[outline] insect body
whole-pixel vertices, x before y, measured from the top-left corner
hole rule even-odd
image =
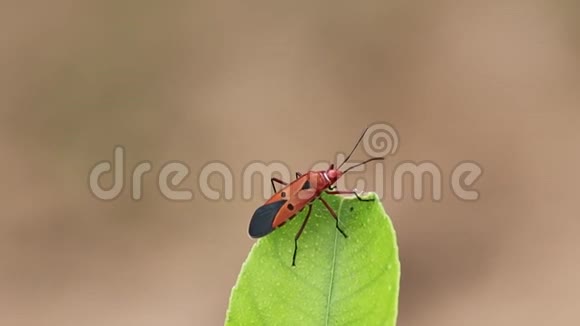
[[[342,164],[335,169],[333,163],[327,170],[317,171],[311,171],[304,174],[296,173],[297,179],[288,184],[288,183],[276,178],[271,179],[273,189],[275,193],[266,203],[258,208],[254,213],[250,222],[249,229],[249,235],[254,238],[260,238],[270,233],[294,217],[308,205],[308,211],[303,223],[295,237],[295,247],[292,261],[292,265],[295,266],[296,255],[298,247],[298,241],[309,219],[312,207],[312,203],[316,200],[320,200],[328,210],[336,222],[336,227],[346,239],[346,233],[339,227],[337,214],[321,195],[324,191],[328,194],[348,194],[355,195],[360,201],[372,201],[372,199],[363,199],[354,191],[338,191],[333,188],[336,181],[351,169],[375,160],[382,160],[382,157],[371,158],[363,162],[349,168],[344,171],[339,170],[341,166],[346,163],[363,138],[366,131],[365,130],[351,152]],[[276,191],[275,182],[285,186],[281,190]]]

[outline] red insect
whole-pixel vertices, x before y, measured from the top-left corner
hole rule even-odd
[[[254,213],[250,222],[249,229],[249,235],[254,238],[259,238],[265,236],[284,224],[289,220],[295,217],[297,213],[301,211],[308,205],[308,213],[295,237],[295,245],[292,262],[292,266],[295,266],[296,255],[298,247],[298,241],[309,219],[311,213],[313,201],[319,199],[328,210],[336,222],[336,227],[346,239],[346,233],[340,228],[337,214],[321,196],[323,192],[330,194],[347,194],[354,195],[361,201],[371,201],[374,199],[362,199],[354,190],[346,191],[335,190],[334,185],[338,179],[350,170],[354,168],[372,161],[385,159],[382,157],[374,157],[345,170],[341,172],[340,167],[349,160],[351,156],[362,140],[368,128],[363,133],[350,153],[342,164],[335,169],[332,163],[327,170],[317,171],[310,171],[305,174],[296,173],[296,180],[288,184],[288,183],[276,178],[271,178],[272,187],[275,193],[266,203],[258,208]],[[286,186],[279,191],[276,191],[275,182]]]

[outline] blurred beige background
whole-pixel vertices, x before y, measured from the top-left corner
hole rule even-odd
[[[294,170],[303,170],[316,161],[332,159],[337,151],[347,151],[366,124],[383,120],[397,127],[401,140],[399,151],[386,162],[388,170],[404,160],[436,162],[444,171],[445,189],[442,202],[414,201],[407,191],[404,201],[392,201],[388,185],[384,203],[397,228],[403,269],[399,325],[574,325],[578,320],[580,281],[578,191],[580,176],[580,7],[576,1],[364,1],[351,4],[303,1],[274,4],[266,1],[236,2],[61,1],[3,1],[0,7],[0,164],[2,171],[0,234],[0,325],[223,325],[230,289],[253,241],[246,236],[248,220],[262,199],[241,200],[241,169],[252,160],[287,162]],[[117,143],[127,148],[127,168],[149,159],[156,174],[169,159],[187,162],[193,172],[183,184],[194,190],[195,200],[183,203],[167,201],[157,190],[154,174],[146,174],[142,201],[131,201],[128,185],[117,201],[99,201],[89,193],[87,182],[89,170],[97,161],[110,160]],[[227,163],[235,173],[236,189],[233,201],[207,201],[199,190],[196,177],[205,163],[217,160]],[[475,160],[484,167],[484,174],[476,185],[482,196],[478,202],[459,201],[448,190],[449,171],[461,160]]]

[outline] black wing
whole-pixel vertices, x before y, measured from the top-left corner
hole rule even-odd
[[[288,200],[279,200],[262,206],[257,209],[253,215],[249,227],[249,235],[254,238],[259,238],[264,236],[268,234],[274,230],[272,225],[275,218],[277,214],[280,209]]]

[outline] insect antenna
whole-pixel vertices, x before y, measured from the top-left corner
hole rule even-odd
[[[343,174],[344,174],[353,169],[357,167],[365,164],[372,161],[380,160],[384,160],[384,157],[375,157],[368,159],[360,163],[350,167],[343,172]]]
[[[359,145],[367,131],[369,127],[365,128],[365,129],[355,145],[350,153],[346,158],[337,168],[337,170],[339,170],[341,166],[345,164],[350,158],[351,156]]]

